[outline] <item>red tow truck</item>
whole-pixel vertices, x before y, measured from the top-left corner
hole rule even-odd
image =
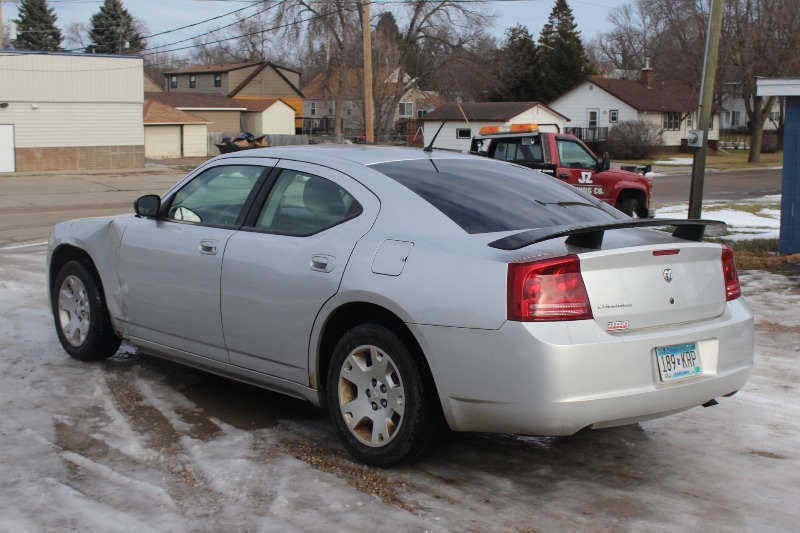
[[[572,135],[539,131],[537,124],[513,124],[501,126],[484,126],[472,140],[470,153],[511,162],[541,171],[564,181],[636,218],[653,217],[655,212],[650,207],[651,180],[645,176],[633,171],[611,169],[608,153],[604,153],[602,158],[597,158],[581,140]]]

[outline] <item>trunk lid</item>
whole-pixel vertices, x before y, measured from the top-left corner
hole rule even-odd
[[[682,244],[639,247],[580,254],[581,270],[595,320],[602,329],[608,331],[622,331],[661,327],[713,318],[722,314],[726,303],[726,292],[721,259],[722,250],[719,246],[706,244]]]

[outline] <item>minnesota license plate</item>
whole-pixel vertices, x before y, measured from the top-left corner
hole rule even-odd
[[[656,357],[660,376],[662,383],[699,375],[703,372],[696,342],[687,343],[663,347],[656,348]]]

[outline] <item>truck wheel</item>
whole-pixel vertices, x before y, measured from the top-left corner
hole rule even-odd
[[[327,380],[327,399],[334,426],[345,447],[357,459],[367,464],[379,467],[387,467],[401,462],[408,463],[421,459],[433,449],[441,429],[440,418],[434,402],[438,400],[420,368],[412,351],[400,337],[384,326],[377,324],[363,324],[351,329],[341,338],[334,351]]]
[[[618,203],[617,209],[621,211],[630,217],[636,219],[641,218],[641,212],[638,201],[634,198],[627,198]]]
[[[93,274],[79,261],[70,261],[61,268],[56,278],[52,300],[53,315],[59,340],[67,353],[75,359],[89,361],[105,359],[117,352],[122,340],[114,333],[105,303],[103,293]]]

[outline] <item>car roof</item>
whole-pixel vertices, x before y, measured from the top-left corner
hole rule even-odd
[[[323,144],[319,145],[285,146],[260,148],[243,150],[223,155],[217,159],[223,159],[245,157],[259,157],[301,159],[308,162],[315,163],[329,164],[335,160],[346,161],[366,166],[374,164],[393,161],[427,159],[471,159],[475,157],[454,151],[434,150],[430,152],[425,152],[420,148],[354,145]]]

